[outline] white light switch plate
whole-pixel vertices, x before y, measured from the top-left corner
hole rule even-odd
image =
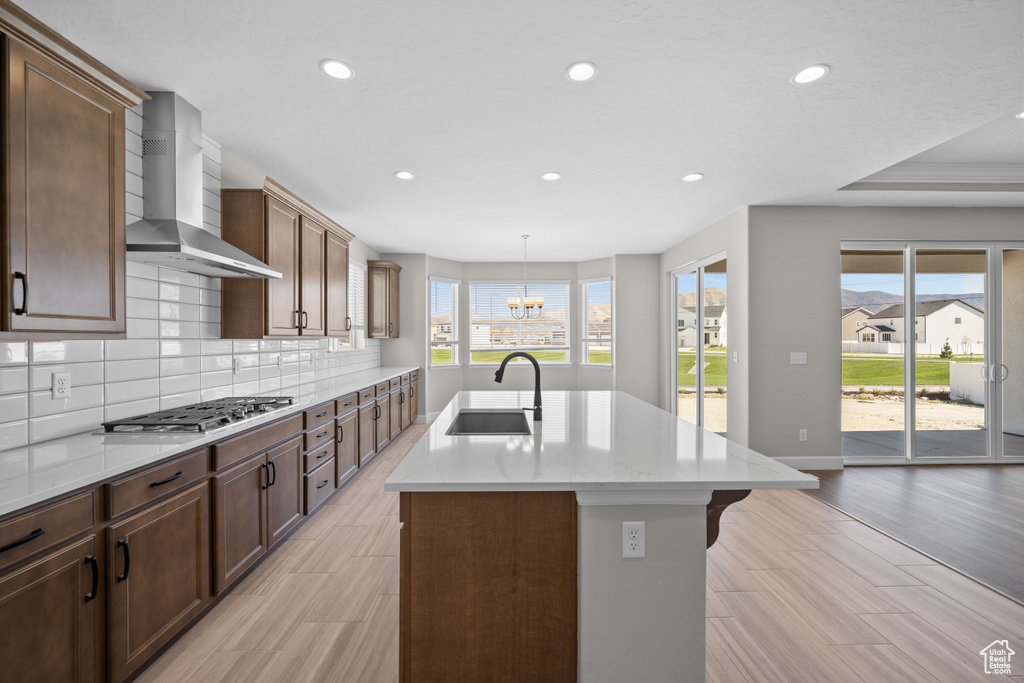
[[[807,364],[807,352],[791,352],[790,357],[790,364],[794,365],[801,364]]]

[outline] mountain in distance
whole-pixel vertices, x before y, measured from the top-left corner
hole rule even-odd
[[[722,306],[727,304],[727,291],[714,288],[706,288],[704,301],[706,306]],[[677,294],[677,307],[683,309],[692,309],[696,307],[696,293],[690,293],[688,294]]]
[[[864,292],[842,289],[842,308],[859,306],[873,313],[877,313],[891,305],[903,302],[903,297],[887,292],[875,290]],[[950,299],[958,299],[981,310],[984,310],[985,299],[984,294],[978,293],[970,294],[936,294],[920,295],[916,297],[917,302],[923,302]]]

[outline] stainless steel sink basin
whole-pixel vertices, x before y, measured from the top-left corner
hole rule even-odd
[[[497,409],[461,409],[446,432],[447,435],[527,435],[531,434],[528,418],[523,410]]]

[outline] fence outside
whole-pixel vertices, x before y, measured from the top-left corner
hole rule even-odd
[[[899,342],[860,342],[843,340],[842,345],[842,353],[865,353],[902,355],[904,351],[904,344]],[[984,352],[984,341],[977,341],[966,345],[954,343],[951,339],[950,346],[954,353],[958,355],[968,355],[972,354],[982,356]],[[939,355],[944,344],[916,343],[915,355]]]

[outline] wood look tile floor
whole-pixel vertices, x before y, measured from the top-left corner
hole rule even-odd
[[[757,491],[725,513],[719,542],[709,550],[707,584],[707,681],[711,683],[857,682],[861,683],[1002,681],[1024,683],[1024,607],[810,497],[795,491]],[[385,479],[427,428],[416,424],[360,472],[138,679],[145,682],[312,681],[393,683],[398,677],[398,497],[382,490]],[[993,641],[1006,639],[1019,658],[1011,661],[1013,677],[984,674],[980,650]]]

